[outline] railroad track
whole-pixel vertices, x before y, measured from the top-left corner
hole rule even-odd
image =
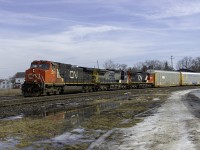
[[[35,97],[31,97],[25,98],[23,97],[15,99],[3,100],[0,101],[0,108],[3,107],[7,107],[20,105],[31,104],[42,103],[55,101],[65,101],[73,99],[84,98],[84,99],[92,97],[96,97],[104,95],[105,96],[117,95],[121,95],[128,91],[126,90],[121,90],[119,91],[106,91],[90,93],[83,93],[71,94],[63,95],[49,96]]]
[[[165,88],[157,88],[139,89],[120,90],[110,91],[103,91],[88,93],[78,93],[74,94],[56,95],[49,96],[33,97],[27,97],[25,98],[21,96],[17,96],[16,98],[12,97],[1,97],[0,104],[0,108],[5,107],[15,106],[19,105],[32,104],[49,102],[58,101],[67,101],[73,99],[83,98],[85,99],[91,97],[96,97],[104,95],[104,96],[119,95],[123,95],[124,93],[131,92],[129,93],[136,95],[134,96],[145,95],[150,95],[145,93],[151,92],[155,94],[154,92],[158,91],[157,95],[161,89],[162,91],[165,90],[167,91],[175,89],[176,87],[171,88],[167,87]],[[178,88],[182,89],[179,87],[178,87]],[[3,98],[5,99],[2,99]]]

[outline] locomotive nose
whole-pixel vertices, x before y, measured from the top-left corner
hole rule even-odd
[[[43,72],[43,70],[36,68],[32,68],[28,70],[27,69],[26,76],[27,74],[26,79],[26,81],[35,82],[41,82],[41,79],[44,77],[41,75],[45,74]]]

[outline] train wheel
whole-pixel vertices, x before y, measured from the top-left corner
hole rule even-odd
[[[61,89],[59,92],[60,95],[64,94],[64,89]]]
[[[106,89],[108,91],[110,91],[110,86],[107,86]]]
[[[85,90],[86,90],[86,93],[89,93],[90,91],[90,87],[88,85]]]
[[[32,94],[34,95],[32,96],[36,97],[40,96],[40,92],[37,92]]]
[[[104,87],[102,86],[100,86],[99,91],[103,91],[104,89]]]
[[[22,95],[25,97],[29,97],[30,95],[30,94],[26,92],[22,92]]]
[[[82,93],[86,93],[86,87],[84,85],[82,88]]]
[[[89,92],[93,92],[93,87],[91,86],[89,86],[88,89]]]

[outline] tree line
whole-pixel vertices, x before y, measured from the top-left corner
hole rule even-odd
[[[200,72],[200,57],[193,58],[191,57],[185,57],[183,58],[177,62],[176,66],[174,69],[168,61],[152,60],[147,60],[143,62],[139,62],[135,64],[131,67],[129,67],[125,64],[114,63],[114,61],[110,60],[106,60],[103,65],[103,66],[105,69],[122,70],[132,70],[132,72],[138,72],[142,71],[143,72],[149,70],[164,70],[169,71],[185,69],[191,71],[196,72]]]

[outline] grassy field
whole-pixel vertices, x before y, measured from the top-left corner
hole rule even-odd
[[[33,149],[41,149],[43,148],[47,150],[59,149],[74,150],[84,150],[88,148],[91,143],[86,141],[100,138],[100,136],[110,130],[117,128],[128,128],[133,126],[144,119],[136,118],[135,119],[135,115],[145,111],[149,109],[150,107],[154,107],[159,104],[165,101],[167,95],[155,96],[161,100],[157,101],[153,100],[155,95],[144,96],[142,95],[138,97],[129,100],[121,99],[123,100],[109,99],[105,100],[105,99],[93,101],[93,106],[91,106],[91,109],[83,108],[69,112],[65,111],[66,110],[57,113],[53,113],[48,116],[40,118],[41,117],[28,117],[17,120],[0,120],[0,141],[5,141],[10,138],[19,141],[15,146],[16,149],[25,149],[29,147]],[[76,138],[78,142],[75,142],[69,138],[67,139],[72,142],[67,143],[51,142],[52,139],[64,135],[66,133],[70,133],[69,136]],[[84,132],[80,133],[72,129],[83,128]],[[109,136],[106,140],[112,140],[116,137]],[[82,139],[77,137],[82,137],[83,135],[83,140],[88,139],[84,142],[81,142]],[[49,142],[42,142],[47,139],[51,140]],[[73,120],[74,113],[77,116]],[[110,104],[116,104],[116,107],[115,106]],[[106,101],[108,106],[106,107]],[[83,114],[81,113],[83,110]]]
[[[21,95],[21,89],[0,89],[0,96],[17,96]]]

